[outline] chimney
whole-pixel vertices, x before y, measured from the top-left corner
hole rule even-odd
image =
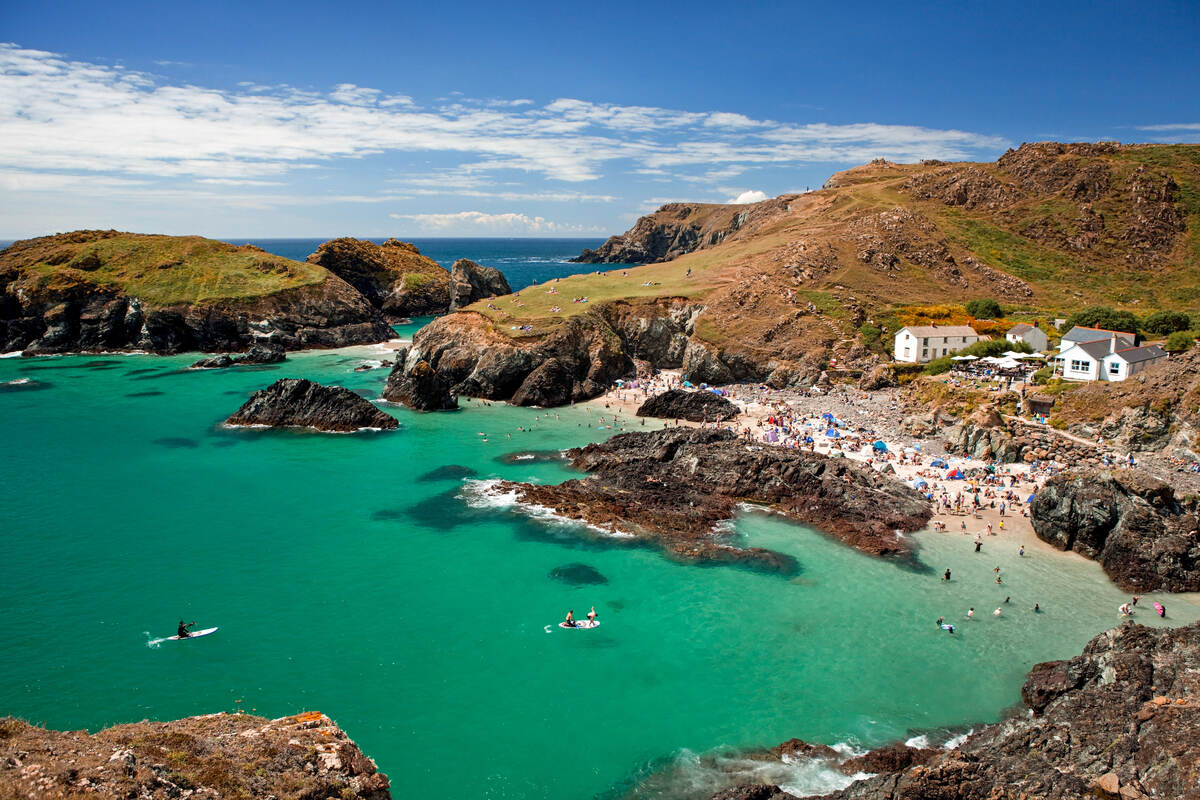
[[[1110,340],[1110,353],[1115,353],[1117,349],[1117,345],[1118,337],[1116,333],[1113,333]]]

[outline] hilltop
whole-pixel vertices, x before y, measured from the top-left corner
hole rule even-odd
[[[683,370],[695,381],[765,380],[779,386],[811,384],[831,359],[843,367],[866,368],[883,356],[891,334],[902,325],[925,320],[968,322],[960,304],[975,298],[995,298],[1017,319],[1032,319],[1100,303],[1145,312],[1160,308],[1200,312],[1200,146],[1036,143],[1010,150],[995,162],[897,164],[880,160],[836,174],[818,191],[745,205],[669,204],[578,260],[622,264],[596,273],[565,278],[484,303],[436,322],[418,335],[403,370],[425,360],[459,393],[498,399],[590,396],[599,376],[631,371],[636,360]],[[487,340],[501,353],[484,358],[465,344]],[[519,392],[527,377],[553,359],[535,382],[542,390]],[[567,391],[545,392],[547,369]]]

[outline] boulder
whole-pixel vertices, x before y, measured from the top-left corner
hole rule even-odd
[[[283,347],[277,344],[267,344],[255,343],[242,355],[220,354],[202,359],[192,364],[191,369],[203,369],[226,368],[237,365],[259,365],[283,362],[287,358]]]
[[[426,360],[417,360],[410,368],[406,366],[406,351],[399,351],[397,355],[396,363],[389,375],[382,395],[385,400],[402,403],[414,409],[423,411],[450,410],[458,408],[457,398],[453,395],[440,375],[432,369]]]
[[[672,389],[647,399],[636,411],[636,416],[666,419],[680,419],[696,422],[712,422],[731,419],[739,414],[739,408],[726,398],[709,391],[688,391],[680,389]]]
[[[226,368],[234,365],[235,361],[231,355],[227,354],[219,354],[214,356],[204,358],[197,361],[191,365],[191,369],[213,369]]]
[[[342,387],[329,387],[304,379],[281,379],[265,389],[254,392],[242,407],[225,421],[227,425],[236,426],[296,427],[313,429],[324,432],[351,432],[366,429],[378,429],[391,430],[399,427],[398,421],[352,391]]]
[[[867,391],[872,391],[897,386],[897,382],[895,373],[893,368],[885,364],[879,364],[870,368],[863,373],[858,383],[858,388]]]
[[[550,358],[532,371],[521,384],[510,400],[512,404],[520,406],[555,407],[571,402],[573,378],[558,358]]]
[[[468,259],[459,259],[451,266],[449,292],[450,296],[449,311],[454,311],[482,299],[510,294],[512,290],[501,270],[480,265]]]

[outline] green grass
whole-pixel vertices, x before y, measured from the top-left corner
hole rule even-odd
[[[63,245],[27,270],[45,286],[84,282],[117,288],[158,306],[210,300],[251,298],[274,293],[283,289],[319,283],[329,275],[322,267],[199,237],[176,237],[128,234],[86,243]]]

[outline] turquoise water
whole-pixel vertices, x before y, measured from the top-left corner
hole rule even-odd
[[[621,797],[659,767],[703,773],[695,754],[775,743],[791,737],[873,746],[929,728],[993,721],[1017,701],[1023,674],[1037,661],[1076,654],[1087,639],[1117,622],[1116,607],[1125,598],[1088,562],[1038,550],[1023,558],[994,539],[976,556],[967,536],[920,536],[925,573],[871,558],[773,516],[749,512],[737,524],[742,538],[797,555],[803,572],[792,579],[735,568],[682,566],[651,550],[581,537],[578,528],[482,504],[476,483],[464,502],[462,479],[422,480],[433,469],[456,464],[487,478],[557,481],[570,475],[559,463],[502,460],[506,454],[573,446],[613,432],[598,427],[601,411],[576,408],[550,413],[474,402],[453,414],[420,414],[388,406],[403,425],[398,432],[349,436],[224,430],[218,425],[253,390],[281,377],[303,376],[378,395],[387,371],[350,371],[377,349],[292,354],[286,364],[242,370],[185,372],[194,357],[84,356],[0,360],[1,479],[0,512],[0,712],[68,729],[239,709],[274,717],[313,708],[331,714],[390,775],[397,797],[446,796],[501,798]],[[221,630],[207,639],[150,646],[182,618]],[[573,587],[549,576],[553,569],[576,562],[594,567],[608,582]],[[570,607],[579,615],[594,603],[603,625],[595,631],[565,631],[553,626]],[[1197,618],[1196,606],[1168,597],[1172,623]],[[934,627],[939,614],[962,623],[953,637]],[[1005,595],[1014,598],[999,620],[989,614]],[[653,782],[641,786],[641,797],[667,797]],[[1001,592],[991,581],[997,563],[1007,578]],[[791,785],[802,790],[811,777],[797,772]],[[947,566],[956,579],[947,586],[938,577]],[[972,604],[980,619],[960,619]]]

